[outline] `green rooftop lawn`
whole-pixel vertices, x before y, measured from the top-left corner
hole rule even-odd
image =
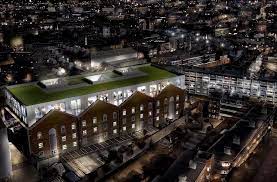
[[[18,99],[26,105],[32,105],[52,101],[71,97],[84,95],[101,91],[113,89],[126,86],[148,82],[156,80],[164,79],[176,76],[176,75],[167,71],[151,66],[145,66],[143,67],[139,67],[138,69],[148,74],[147,76],[143,76],[139,77],[115,81],[88,86],[63,90],[49,93],[44,92],[41,88],[36,85],[23,85],[21,86],[8,88]]]

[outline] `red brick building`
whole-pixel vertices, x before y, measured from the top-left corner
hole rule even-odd
[[[78,121],[77,117],[67,113],[59,111],[52,110],[31,127],[29,129],[29,143],[30,153],[37,156],[41,158],[46,158],[54,156],[72,149],[77,149],[78,145]]]
[[[123,133],[127,133],[126,132],[130,133],[141,130],[147,125],[153,125],[153,103],[154,99],[151,97],[143,93],[137,91],[133,94],[119,106],[120,114],[121,127],[120,131]]]
[[[182,114],[184,107],[185,95],[185,91],[173,85],[168,85],[154,98],[138,91],[134,92],[131,96],[118,106],[99,100],[98,99],[77,117],[67,113],[55,110],[52,110],[31,127],[29,129],[29,142],[30,154],[43,158],[56,156],[67,151],[76,149],[83,146],[89,145],[93,143],[98,143],[122,134],[133,133],[137,131],[141,131],[148,126],[159,126],[162,122],[166,122],[167,119],[173,119],[177,118]]]
[[[80,138],[82,145],[86,145],[90,143],[97,143],[106,140],[107,138],[116,137],[119,133],[119,124],[118,111],[118,107],[112,104],[99,100],[95,102],[83,112],[79,115],[78,119],[79,119],[80,134]]]
[[[184,107],[185,95],[185,91],[173,85],[167,85],[155,98],[155,126],[159,126],[160,124],[168,119],[173,119],[177,118],[182,114]]]

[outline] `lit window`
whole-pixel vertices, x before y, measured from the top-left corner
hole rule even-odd
[[[178,109],[176,112],[176,115],[180,114],[179,113]]]
[[[94,127],[93,130],[94,133],[97,132],[97,127]]]
[[[179,101],[179,95],[176,96],[176,101]]]
[[[124,109],[122,115],[125,116],[126,116],[126,109]]]
[[[123,129],[123,131],[126,131],[126,126],[124,126]]]
[[[39,143],[38,146],[39,149],[43,148],[43,143]]]
[[[113,127],[117,126],[117,122],[114,121],[113,123]]]
[[[73,147],[76,147],[77,146],[77,142],[75,140],[73,143]]]
[[[65,150],[67,149],[67,145],[62,145],[62,149]]]
[[[103,116],[103,120],[104,122],[107,121],[107,114],[104,114]]]
[[[37,137],[38,141],[40,139],[42,139],[42,133],[40,132],[37,133]]]
[[[135,107],[132,107],[132,114],[135,114]]]
[[[117,134],[117,129],[114,129],[113,132],[113,134]]]
[[[157,115],[156,120],[159,121],[159,116],[158,117]]]
[[[140,114],[140,119],[143,119],[143,114]]]
[[[177,102],[176,107],[177,110],[179,108],[179,104]]]
[[[83,136],[86,136],[87,134],[87,130],[83,130]]]
[[[135,128],[135,124],[133,122],[132,127],[133,130]]]
[[[73,139],[77,138],[77,137],[76,133],[73,133],[72,136]]]
[[[66,136],[62,136],[62,142],[65,142],[66,140]]]
[[[95,117],[93,117],[93,124],[96,124],[97,122],[97,118]]]
[[[74,123],[72,123],[72,130],[75,130],[76,128],[76,124]]]
[[[144,107],[143,105],[140,105],[140,111],[143,111]]]
[[[156,112],[158,115],[160,111],[160,109],[157,109]]]
[[[82,121],[82,126],[85,127],[86,127],[86,121],[84,121],[86,120]]]
[[[152,116],[152,111],[149,111],[149,116]]]

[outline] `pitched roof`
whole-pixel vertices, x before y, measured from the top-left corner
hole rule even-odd
[[[77,117],[71,114],[57,110],[52,110],[50,111],[45,115],[41,118],[34,124],[30,127],[30,130],[34,129],[35,127],[44,122],[48,122],[48,124],[56,123],[61,121],[66,122],[70,120],[75,119],[76,121]]]
[[[81,113],[80,113],[78,117],[81,117],[82,116],[88,112],[96,108],[98,109],[102,109],[107,107],[111,107],[118,108],[117,106],[107,102],[105,102],[101,100],[97,99],[96,101],[87,108]]]
[[[161,91],[156,97],[157,98],[161,97],[165,95],[168,96],[168,93],[179,92],[184,92],[185,94],[185,90],[182,89],[174,85],[170,84],[168,85],[163,89]]]
[[[147,95],[146,94],[139,91],[137,91],[135,92],[122,103],[118,106],[121,107],[130,102],[135,103],[133,104],[137,103],[140,103],[142,98],[143,99],[153,100],[153,98]]]

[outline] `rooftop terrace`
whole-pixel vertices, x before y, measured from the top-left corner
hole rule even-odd
[[[19,85],[7,87],[8,90],[19,100],[24,104],[28,106],[29,105],[33,105],[46,102],[63,99],[71,97],[79,96],[94,93],[101,91],[114,89],[127,86],[144,83],[169,78],[177,76],[176,75],[165,70],[160,69],[152,66],[147,65],[147,66],[138,67],[134,69],[146,73],[142,75],[137,77],[133,77],[120,80],[120,79],[112,81],[79,87],[69,88],[67,89],[48,92],[41,88],[36,83]]]

